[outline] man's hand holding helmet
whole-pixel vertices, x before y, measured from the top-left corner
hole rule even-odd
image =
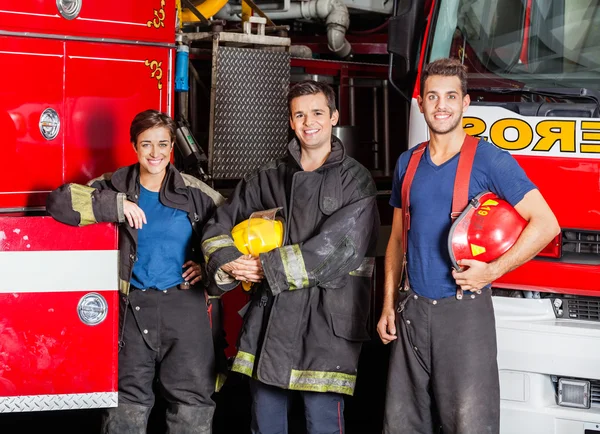
[[[501,275],[497,273],[494,263],[487,263],[472,259],[463,259],[457,261],[463,271],[452,270],[452,275],[458,285],[462,290],[475,291],[479,290],[490,284],[495,280],[501,276]]]
[[[221,269],[237,280],[244,282],[248,282],[259,283],[264,278],[264,274],[261,263],[259,258],[251,255],[244,255],[222,266]]]
[[[527,224],[526,220],[506,201],[491,192],[483,192],[475,197],[452,225],[448,239],[448,249],[453,268],[452,275],[461,290],[478,291],[502,276],[503,273],[494,262],[514,245]]]

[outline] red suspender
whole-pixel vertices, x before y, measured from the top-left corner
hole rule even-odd
[[[413,153],[409,161],[402,186],[401,196],[402,208],[402,228],[403,232],[402,237],[402,251],[403,253],[401,271],[401,284],[402,282],[402,277],[404,277],[404,288],[408,290],[408,280],[406,272],[407,258],[407,241],[408,231],[410,228],[410,213],[409,209],[410,203],[410,190],[418,165],[428,143],[423,141]]]
[[[479,139],[466,134],[462,147],[461,147],[455,180],[453,193],[451,219],[454,220],[461,214],[468,204],[468,197],[470,177],[472,167]],[[407,238],[410,227],[410,191],[415,174],[420,161],[428,142],[422,142],[413,153],[409,161],[402,186],[401,198],[402,204],[402,225],[403,230],[402,243],[403,259],[401,273],[401,277],[404,276],[404,287],[408,290],[406,273],[407,253]]]
[[[454,186],[452,205],[452,211],[450,216],[453,221],[464,211],[468,204],[468,196],[471,171],[479,139],[467,134],[461,148],[457,169]]]

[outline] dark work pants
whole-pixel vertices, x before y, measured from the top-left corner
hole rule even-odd
[[[118,377],[119,405],[130,412],[146,409],[145,420],[154,404],[153,382],[157,376],[162,394],[170,405],[167,411],[167,426],[170,433],[184,433],[209,432],[215,405],[211,397],[215,386],[215,372],[214,349],[204,293],[202,289],[181,290],[175,287],[165,291],[150,289],[144,291],[135,289],[130,292],[126,314],[121,317],[125,321],[123,333],[124,344],[119,353],[119,373]],[[114,418],[114,426],[122,426],[120,419],[128,417],[123,410],[121,417],[117,408],[112,416],[109,409],[109,416]],[[133,431],[109,430],[105,432],[139,432]]]
[[[462,301],[452,297],[436,300],[421,297],[409,292],[399,305],[402,311],[396,315],[397,339],[392,344],[385,408],[384,434],[428,434],[437,433],[437,427],[442,426],[443,434],[499,434],[499,379],[498,374],[495,322],[490,289],[479,295],[466,292]]]
[[[288,413],[290,401],[290,394],[296,392],[264,384],[258,380],[250,379],[250,389],[252,397],[252,425],[251,430],[252,434],[288,434]],[[335,393],[307,392],[299,392],[304,402],[307,434],[341,434],[345,433],[343,416],[344,406],[343,395]]]

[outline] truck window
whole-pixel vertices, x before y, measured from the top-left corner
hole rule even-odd
[[[581,87],[600,88],[600,0],[499,0],[441,0],[433,28],[434,32],[432,45],[428,56],[430,61],[443,57],[456,57],[463,60],[478,80],[485,79],[495,80],[499,78],[513,80],[522,85],[534,87]]]

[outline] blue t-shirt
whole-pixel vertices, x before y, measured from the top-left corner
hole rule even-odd
[[[139,206],[146,215],[147,223],[138,231],[137,258],[133,268],[131,283],[135,287],[143,289],[151,288],[165,290],[183,282],[182,274],[184,270],[182,266],[190,256],[191,248],[192,227],[186,212],[165,206],[159,201],[159,192],[152,192],[140,185]]]
[[[434,299],[456,295],[456,284],[451,273],[452,266],[447,245],[447,241],[452,222],[450,218],[454,184],[459,154],[438,166],[432,163],[428,146],[420,160],[410,191],[410,203],[411,225],[408,237],[408,271],[411,287],[417,294]],[[469,187],[469,200],[485,191],[491,191],[514,206],[521,201],[526,193],[536,188],[516,161],[509,153],[500,149],[484,140],[480,140],[473,164]],[[409,160],[417,146],[401,154],[395,168],[390,206],[402,208],[401,197],[402,184]]]

